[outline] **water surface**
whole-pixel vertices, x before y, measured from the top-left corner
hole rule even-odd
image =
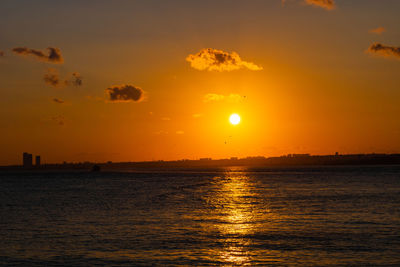
[[[175,266],[179,265],[214,266],[256,265],[341,266],[400,266],[400,166],[381,167],[329,167],[297,168],[194,170],[159,172],[104,172],[98,173],[76,172],[28,172],[0,173],[0,264],[37,266],[50,265],[114,265],[121,266],[144,265]]]

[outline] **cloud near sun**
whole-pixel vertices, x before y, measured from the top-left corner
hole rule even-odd
[[[25,47],[17,47],[12,49],[12,53],[13,52],[18,55],[25,56],[33,56],[38,60],[50,63],[59,64],[63,63],[63,57],[62,57],[60,49],[52,47],[48,47],[47,50],[48,50],[48,54],[47,55],[42,51]]]
[[[144,92],[141,88],[133,86],[134,85],[115,85],[110,87],[105,90],[110,102],[139,102],[143,100],[144,98]]]
[[[240,101],[242,98],[242,96],[238,94],[222,95],[221,94],[209,93],[204,96],[203,101],[204,102],[206,103],[211,102],[228,101],[228,102],[235,103],[240,102]]]
[[[250,70],[256,71],[264,69],[262,67],[250,62],[243,61],[240,57],[236,52],[229,53],[224,51],[210,48],[202,49],[202,50],[196,54],[187,56],[186,60],[190,63],[193,68],[198,70],[219,71],[230,71],[237,70],[242,68],[246,68]]]
[[[400,47],[398,47],[390,46],[379,43],[375,43],[371,45],[367,51],[368,52],[372,54],[377,54],[386,57],[394,57],[398,59],[400,59]]]

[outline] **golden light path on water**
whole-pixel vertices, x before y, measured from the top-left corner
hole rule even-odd
[[[216,181],[220,188],[215,196],[214,202],[219,206],[218,215],[221,223],[214,225],[224,238],[225,237],[223,249],[216,252],[221,261],[229,265],[250,265],[251,261],[251,254],[248,248],[252,245],[249,236],[257,232],[257,228],[265,216],[271,212],[265,207],[260,210],[261,204],[257,202],[259,198],[257,192],[255,182],[248,176],[246,172],[239,172],[236,170],[233,172],[229,171],[222,177],[215,177]]]
[[[224,183],[221,192],[223,193],[222,197],[226,203],[224,206],[227,214],[226,219],[229,223],[221,226],[221,231],[225,233],[225,235],[230,235],[233,237],[226,240],[227,246],[225,250],[221,251],[220,256],[226,262],[238,264],[243,264],[250,261],[246,252],[243,248],[247,245],[247,241],[237,237],[239,235],[251,234],[252,229],[250,223],[252,219],[251,211],[248,206],[242,203],[242,196],[249,196],[249,190],[247,182],[248,177],[241,175],[229,175],[229,183]]]

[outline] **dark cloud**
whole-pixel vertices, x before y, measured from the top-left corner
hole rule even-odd
[[[72,75],[73,76],[70,80],[66,80],[65,83],[67,85],[72,85],[78,87],[82,85],[83,81],[82,82],[82,77],[79,73],[76,72],[72,73]]]
[[[47,84],[54,87],[57,87],[62,85],[62,81],[60,79],[59,75],[57,71],[53,69],[48,69],[48,71],[45,75],[44,73],[43,79],[45,82]]]
[[[53,101],[54,102],[58,104],[63,104],[66,102],[62,100],[57,98],[54,98]]]
[[[243,61],[240,57],[236,52],[229,53],[224,51],[210,48],[205,48],[207,49],[202,49],[199,53],[192,55],[187,56],[186,60],[190,63],[192,67],[198,70],[219,71],[228,71],[237,70],[242,68],[246,68],[250,70],[262,70],[262,67],[250,62]]]
[[[139,102],[143,100],[144,95],[144,91],[140,88],[136,87],[132,85],[115,85],[110,87],[105,90],[109,98],[109,101],[116,102]]]
[[[47,49],[48,53],[47,54],[42,51],[25,47],[17,47],[12,49],[12,51],[16,54],[26,56],[33,56],[37,59],[41,61],[58,64],[63,63],[63,57],[62,57],[60,49],[52,47],[48,47]]]
[[[400,59],[400,47],[397,47],[384,45],[380,43],[374,43],[369,47],[368,52],[373,54],[377,54],[386,57],[394,57],[398,59]]]
[[[61,79],[59,74],[57,70],[53,69],[48,69],[48,72],[42,77],[46,84],[47,84],[54,87],[59,87],[64,85],[69,86],[75,86],[77,87],[82,85],[82,78],[80,74],[76,72],[72,73],[72,78],[65,80]]]

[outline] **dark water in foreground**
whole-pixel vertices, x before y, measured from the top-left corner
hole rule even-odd
[[[0,264],[32,266],[55,265],[146,265],[197,265],[219,266],[246,265],[350,266],[400,266],[400,167],[337,167],[253,170],[213,170],[152,173],[135,173],[119,172],[97,173],[56,172],[50,173],[0,173]]]

